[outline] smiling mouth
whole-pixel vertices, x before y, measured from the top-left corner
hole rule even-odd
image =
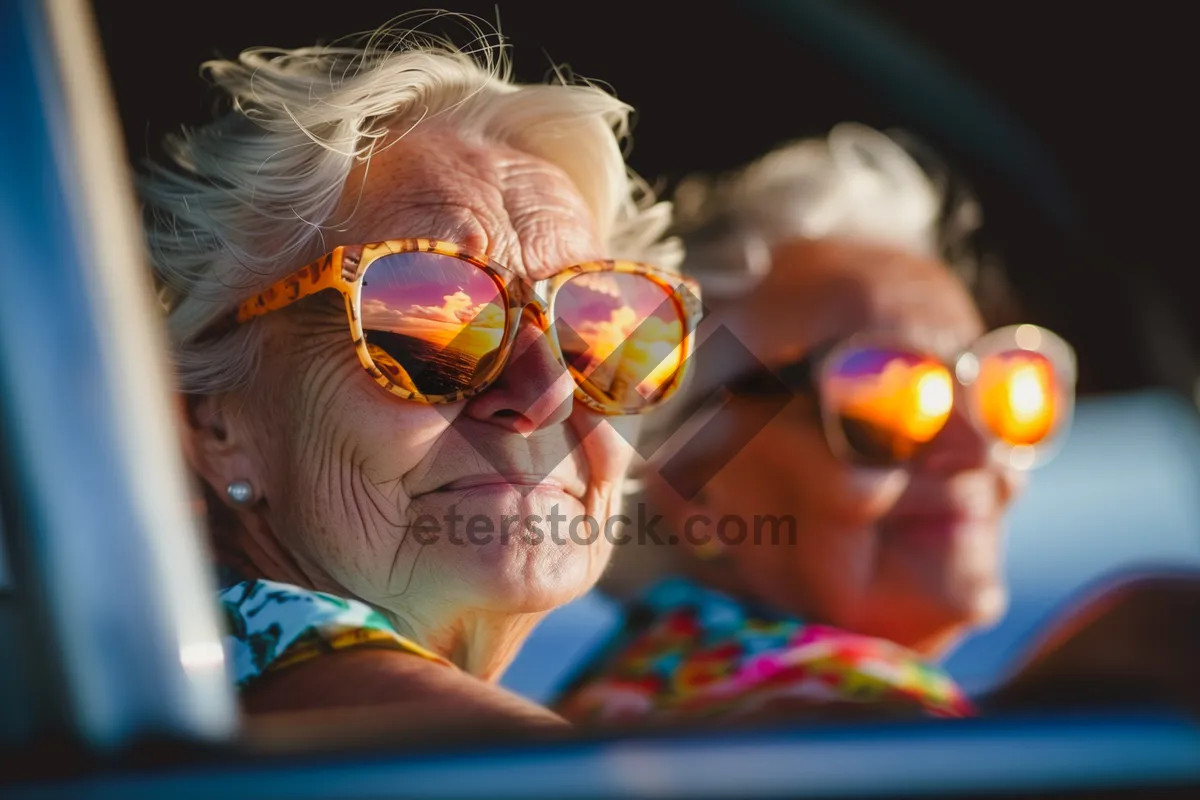
[[[570,489],[559,480],[546,476],[519,474],[508,475],[490,474],[464,477],[439,487],[436,492],[447,492],[486,488],[539,488],[552,491],[557,491],[579,499],[581,493]]]
[[[987,525],[995,520],[994,514],[982,514],[967,508],[914,509],[893,516],[884,522],[883,529],[897,533],[931,535],[935,536],[975,530],[978,525]]]

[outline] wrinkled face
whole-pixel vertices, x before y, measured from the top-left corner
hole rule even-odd
[[[264,317],[265,341],[260,370],[244,398],[242,418],[254,439],[250,469],[265,501],[268,525],[291,559],[320,586],[332,586],[384,608],[421,619],[450,616],[459,609],[515,614],[548,611],[589,589],[610,557],[605,536],[589,541],[587,526],[569,526],[585,514],[601,521],[615,513],[636,419],[607,418],[597,426],[593,413],[571,400],[575,385],[530,314],[523,319],[509,367],[488,391],[457,404],[433,406],[397,399],[375,384],[356,358],[341,296],[329,291]],[[349,224],[325,240],[328,247],[406,237],[428,237],[453,242],[493,258],[524,279],[541,279],[580,262],[607,256],[588,208],[564,172],[534,157],[500,147],[468,145],[442,132],[425,132],[384,150],[371,161],[369,171],[351,177],[344,208],[355,209]]]
[[[814,398],[798,396],[709,481],[703,493],[706,514],[714,518],[728,514],[743,518],[752,532],[756,515],[792,516],[797,522],[794,542],[785,534],[772,544],[769,529],[755,544],[753,535],[728,551],[737,584],[760,598],[799,615],[932,652],[940,651],[968,626],[993,621],[1005,608],[1006,594],[1002,574],[1002,525],[1004,513],[1018,488],[1018,476],[989,461],[986,443],[957,409],[941,433],[903,470],[854,469],[834,457],[825,439]],[[863,331],[884,332],[903,341],[950,358],[983,333],[982,322],[965,288],[939,263],[882,248],[829,240],[793,243],[778,252],[771,276],[743,303],[713,321],[725,325],[768,367],[795,361],[809,346]],[[744,437],[754,418],[748,413],[710,435]]]

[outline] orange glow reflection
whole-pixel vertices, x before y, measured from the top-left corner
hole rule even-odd
[[[908,364],[903,358],[893,358],[880,372],[855,375],[834,374],[828,386],[829,397],[840,415],[862,422],[913,442],[922,443],[929,441],[942,429],[953,407],[953,383],[948,371],[942,364],[926,361]]]
[[[610,387],[612,396],[620,398],[626,394],[631,383],[643,399],[652,397],[679,369],[682,358],[683,328],[680,320],[666,321],[654,316],[643,318],[630,306],[624,305],[610,311],[608,319],[582,322],[575,331],[587,345],[583,358],[582,376],[599,385]]]
[[[991,431],[1001,439],[1012,444],[1035,444],[1048,436],[1057,421],[1057,410],[1054,393],[1055,381],[1052,368],[1044,357],[1034,353],[1016,352],[995,356],[985,360],[978,383],[979,399],[983,418]]]

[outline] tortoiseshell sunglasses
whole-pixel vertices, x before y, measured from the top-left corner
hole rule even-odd
[[[693,345],[693,335],[701,313],[698,285],[680,275],[631,261],[594,261],[571,266],[549,278],[531,283],[517,278],[512,271],[486,257],[451,243],[425,238],[412,238],[337,248],[239,305],[235,321],[242,323],[324,290],[338,290],[344,298],[353,342],[361,364],[380,386],[399,398],[430,404],[453,403],[479,394],[498,378],[511,356],[523,313],[531,308],[557,356],[576,380],[576,398],[593,410],[610,415],[644,413],[667,399],[681,385]]]

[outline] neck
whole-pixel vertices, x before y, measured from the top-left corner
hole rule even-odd
[[[544,613],[512,614],[454,609],[399,609],[385,609],[385,614],[400,633],[441,656],[472,676],[490,682],[496,682],[511,663],[535,626],[545,617]]]
[[[247,513],[213,527],[224,534],[217,537],[214,543],[217,560],[232,569],[243,579],[260,579],[284,583],[315,591],[339,594],[339,587],[327,573],[314,565],[306,564],[281,544],[261,517]]]

